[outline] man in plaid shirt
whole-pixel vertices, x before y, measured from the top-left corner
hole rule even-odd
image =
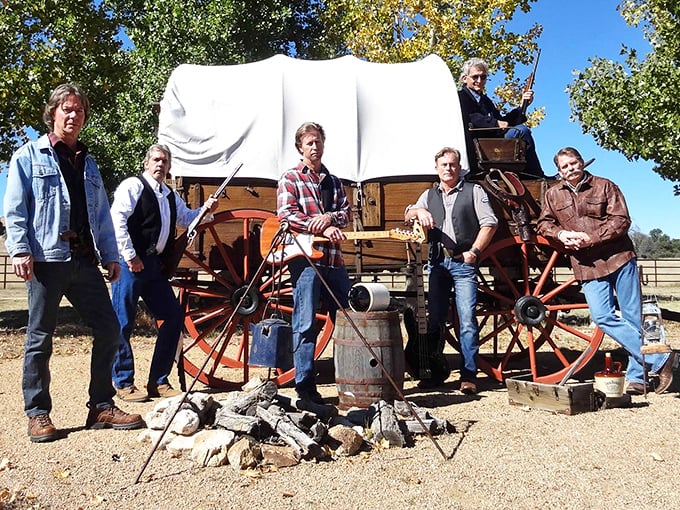
[[[340,243],[346,238],[341,229],[348,225],[351,209],[341,181],[330,173],[321,161],[324,152],[325,134],[321,125],[311,122],[305,122],[296,130],[295,141],[296,148],[302,156],[301,162],[294,168],[284,173],[278,184],[277,197],[278,219],[289,223],[291,230],[329,238],[329,242],[319,243],[318,248],[324,256],[315,262],[317,269],[343,307],[348,307],[349,278],[342,256]],[[295,375],[295,387],[299,398],[320,404],[324,403],[316,387],[314,364],[314,354],[317,336],[316,311],[319,300],[323,298],[334,321],[337,308],[335,300],[331,297],[313,267],[309,265],[307,259],[303,256],[290,260],[288,266],[292,279],[294,304],[292,319]]]

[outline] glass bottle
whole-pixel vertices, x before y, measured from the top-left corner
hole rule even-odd
[[[605,367],[603,371],[596,372],[594,375],[597,377],[620,377],[622,374],[622,366],[621,362],[615,361],[612,360],[611,353],[607,352],[605,355]]]

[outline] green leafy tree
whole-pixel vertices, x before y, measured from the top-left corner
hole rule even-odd
[[[93,116],[90,120],[96,123],[96,114],[114,105],[116,93],[125,82],[127,75],[126,57],[120,51],[121,43],[117,36],[120,27],[102,5],[76,0],[49,1],[43,0],[7,0],[0,9],[0,128],[0,161],[8,161],[15,149],[28,139],[28,127],[42,133],[47,129],[42,120],[42,111],[51,90],[60,83],[76,82],[86,90],[92,104]]]
[[[344,51],[374,62],[406,62],[416,60],[432,53],[439,54],[446,62],[457,80],[462,62],[472,57],[479,57],[488,61],[497,82],[495,88],[487,92],[497,95],[499,108],[518,105],[526,76],[515,77],[516,64],[530,64],[543,28],[535,23],[526,33],[515,33],[507,26],[516,14],[529,12],[532,0],[451,0],[446,2],[431,0],[327,0],[321,18],[327,25],[328,43],[334,48],[344,47]],[[543,118],[543,110],[533,111],[532,121],[536,122]]]
[[[673,257],[675,253],[673,240],[668,235],[663,233],[661,229],[654,229],[650,231],[650,237],[654,245],[653,258],[666,258]]]
[[[296,0],[285,2],[277,0],[106,0],[93,2],[70,0],[9,0],[7,7],[0,7],[0,86],[0,161],[7,161],[15,149],[27,139],[30,128],[44,132],[41,113],[50,90],[59,83],[71,80],[82,85],[90,96],[93,110],[82,137],[96,156],[110,190],[123,176],[139,172],[145,149],[156,140],[156,113],[153,108],[160,100],[170,73],[180,64],[228,65],[262,59],[280,53],[318,57],[328,56],[332,44],[314,44],[324,40],[323,26],[317,21],[321,4],[313,0]]]
[[[618,10],[629,25],[640,27],[652,50],[641,60],[636,50],[622,46],[623,63],[601,58],[591,58],[589,67],[578,73],[574,81],[568,88],[572,110],[572,118],[578,120],[584,132],[593,135],[598,144],[604,148],[621,151],[629,160],[645,159],[655,163],[654,171],[666,179],[680,180],[680,129],[680,110],[677,105],[680,94],[680,4],[675,0],[626,0],[619,5]]]
[[[680,257],[680,239],[672,239],[660,229],[654,229],[650,231],[648,235],[641,232],[636,228],[629,233],[632,240],[638,257],[647,259],[674,258]]]
[[[119,20],[131,42],[128,56],[131,75],[125,87],[118,91],[115,108],[107,114],[102,124],[100,133],[102,141],[114,133],[116,142],[114,147],[103,145],[100,152],[111,171],[109,175],[114,180],[139,171],[144,150],[156,140],[157,114],[154,107],[160,100],[172,70],[181,64],[218,65],[238,64],[266,58],[278,53],[306,56],[313,54],[309,42],[322,35],[321,26],[316,21],[315,2],[298,0],[290,2],[275,0],[263,0],[256,2],[243,0],[107,0],[107,4]]]

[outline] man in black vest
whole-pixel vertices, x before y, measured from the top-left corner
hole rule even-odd
[[[156,144],[149,147],[143,162],[144,171],[142,175],[125,179],[116,190],[111,210],[121,262],[121,278],[112,285],[112,302],[121,326],[120,343],[113,367],[112,376],[118,397],[128,402],[144,402],[150,397],[169,397],[179,393],[170,386],[168,378],[175,356],[184,315],[170,284],[161,271],[161,258],[165,250],[170,249],[174,239],[176,225],[187,227],[200,212],[200,208],[192,210],[188,208],[178,194],[163,184],[171,168],[171,153],[165,145]],[[161,321],[149,371],[146,393],[137,388],[134,383],[134,362],[130,339],[134,326],[138,300],[140,296],[156,320]],[[218,207],[218,199],[210,197],[205,204],[211,212]]]
[[[486,194],[481,186],[466,181],[461,178],[460,151],[446,146],[435,155],[436,169],[440,179],[439,186],[424,191],[416,203],[407,207],[405,217],[407,222],[417,219],[424,229],[428,230],[429,254],[428,335],[440,333],[445,325],[448,312],[450,291],[453,285],[459,325],[463,362],[461,369],[461,391],[466,394],[476,394],[476,356],[478,352],[479,329],[475,313],[477,294],[476,270],[481,253],[489,244],[497,228],[497,221]],[[421,386],[438,386],[445,381],[421,381]]]

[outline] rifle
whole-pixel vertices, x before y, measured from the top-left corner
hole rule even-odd
[[[204,202],[199,213],[196,217],[189,225],[186,230],[187,238],[187,246],[191,246],[196,235],[196,228],[201,222],[208,212],[208,208]],[[240,163],[226,178],[217,189],[210,197],[219,198],[229,182],[242,167],[244,163]]]
[[[208,208],[204,203],[199,213],[195,219],[190,223],[185,232],[171,242],[173,243],[165,249],[161,262],[161,273],[168,279],[174,278],[177,268],[186,248],[192,244],[196,235],[196,228],[200,223],[208,212]],[[210,197],[219,197],[226,187],[229,182],[240,169],[244,165],[241,162],[226,178]]]
[[[534,84],[536,72],[541,52],[540,47],[535,54],[533,68],[531,73],[527,79],[526,84],[524,90],[526,92],[532,89]],[[529,101],[523,98],[520,110],[522,115],[526,115],[526,111],[529,105]]]

